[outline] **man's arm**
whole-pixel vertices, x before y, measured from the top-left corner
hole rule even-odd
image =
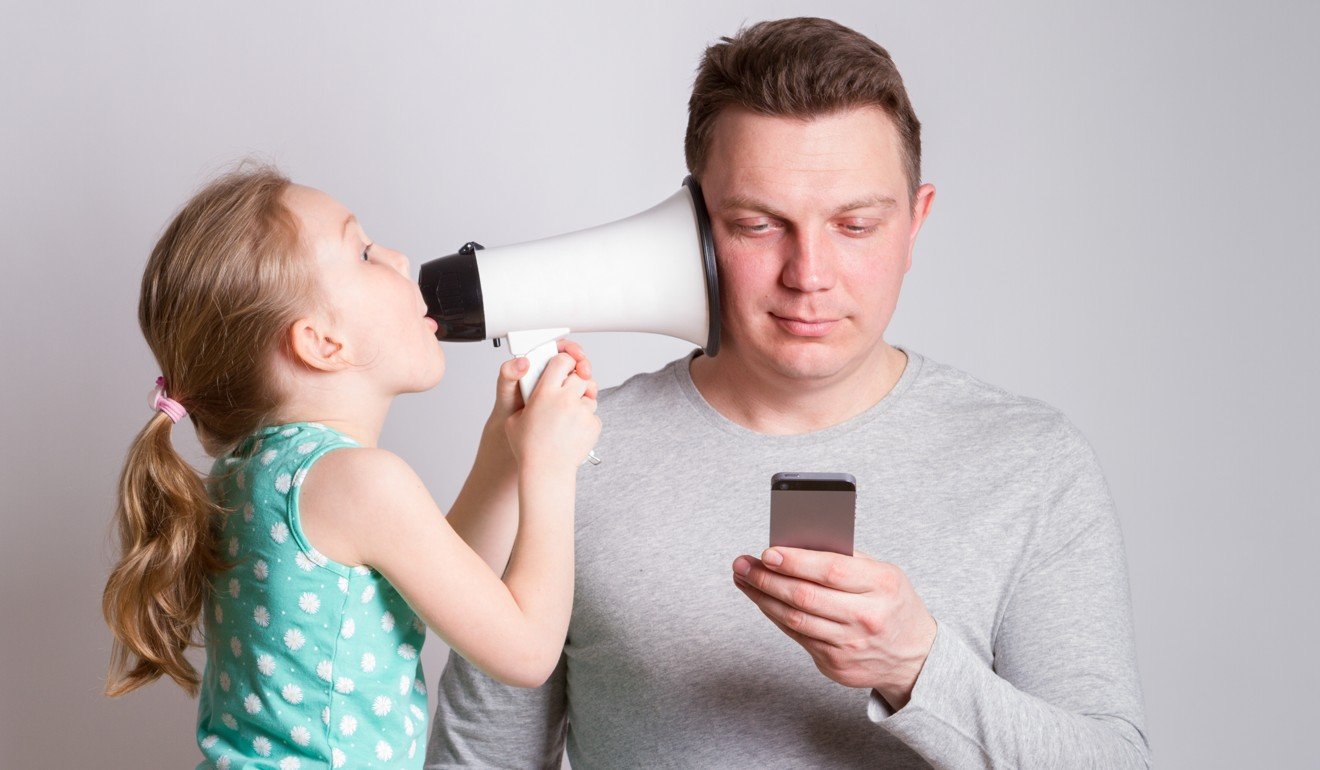
[[[923,625],[911,606],[919,601],[898,568],[852,557],[783,550],[785,561],[776,567],[751,559],[750,584],[740,586],[787,634],[804,646],[827,676],[848,686],[871,686],[870,717],[938,767],[1147,767],[1150,762],[1135,658],[1124,549],[1113,505],[1094,455],[1082,437],[1068,425],[1058,446],[1045,449],[1057,461],[1051,479],[1043,485],[1037,533],[1025,555],[994,637],[993,662],[986,662],[964,642],[956,626],[941,624],[911,687],[898,686],[907,656],[909,629]]]
[[[1015,589],[994,641],[994,662],[989,666],[965,644],[957,629],[941,627],[907,706],[895,713],[874,693],[868,710],[873,719],[938,766],[976,766],[1149,768],[1151,760],[1144,728],[1142,698],[1137,674],[1124,554],[1118,525],[1097,472],[1093,479],[1080,479],[1062,503],[1082,502],[1080,496],[1104,495],[1104,511],[1051,553],[1043,554],[1027,569]]]
[[[539,688],[528,689],[505,686],[487,677],[457,654],[452,652],[440,680],[435,713],[426,758],[426,769],[482,767],[521,770],[525,768],[560,768],[567,728],[565,678],[566,663],[563,657],[547,682]]]

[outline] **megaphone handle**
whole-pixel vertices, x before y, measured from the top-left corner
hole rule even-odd
[[[568,334],[569,329],[564,328],[510,331],[505,338],[508,343],[509,352],[515,357],[525,357],[530,365],[528,371],[520,380],[520,389],[525,403],[528,401],[547,364],[557,353],[557,340]]]
[[[524,356],[529,362],[528,372],[520,379],[520,389],[525,403],[527,403],[548,362],[557,354],[557,347],[556,340],[551,340],[527,351]]]

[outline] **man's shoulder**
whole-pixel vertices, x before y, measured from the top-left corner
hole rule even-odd
[[[950,433],[984,444],[1027,444],[1037,447],[1051,445],[1060,450],[1081,448],[1086,445],[1085,437],[1061,410],[1042,400],[1012,392],[953,366],[924,357],[919,377],[912,388],[909,406],[921,416],[939,424]]]
[[[668,363],[655,371],[636,374],[619,384],[600,391],[598,401],[602,410],[626,410],[649,407],[667,408],[662,405],[682,396],[678,367],[688,365],[689,357],[685,356]]]

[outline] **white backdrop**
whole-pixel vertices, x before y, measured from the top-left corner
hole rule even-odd
[[[100,696],[110,640],[99,614],[115,482],[125,446],[148,417],[144,400],[157,371],[136,327],[137,286],[148,250],[173,210],[210,174],[251,153],[277,162],[297,180],[323,188],[355,210],[374,237],[423,261],[473,239],[496,245],[582,228],[639,211],[678,189],[687,92],[702,47],[746,21],[807,13],[833,17],[875,38],[896,57],[925,128],[925,176],[939,191],[888,339],[1004,387],[1060,406],[1096,445],[1118,503],[1130,557],[1138,646],[1156,760],[1168,768],[1300,765],[1302,737],[1316,719],[1316,504],[1308,476],[1315,469],[1317,191],[1317,13],[1313,4],[1102,3],[1082,11],[1048,3],[945,6],[872,2],[564,3],[528,7],[412,2],[10,3],[0,8],[6,59],[0,78],[0,206],[7,257],[0,289],[3,433],[0,611],[0,764],[6,767],[185,767],[195,762],[194,703],[164,683],[115,702]],[[413,464],[446,507],[467,471],[502,352],[483,345],[448,345],[449,374],[435,392],[399,400],[382,441]],[[605,385],[659,366],[689,346],[643,335],[583,335]],[[424,655],[433,686],[445,656],[434,638]],[[175,434],[199,457],[188,430]]]

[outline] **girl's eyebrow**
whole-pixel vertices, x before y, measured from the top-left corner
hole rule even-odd
[[[341,234],[341,241],[346,239],[348,229],[350,224],[357,221],[355,215],[350,213],[348,217],[344,221]]]

